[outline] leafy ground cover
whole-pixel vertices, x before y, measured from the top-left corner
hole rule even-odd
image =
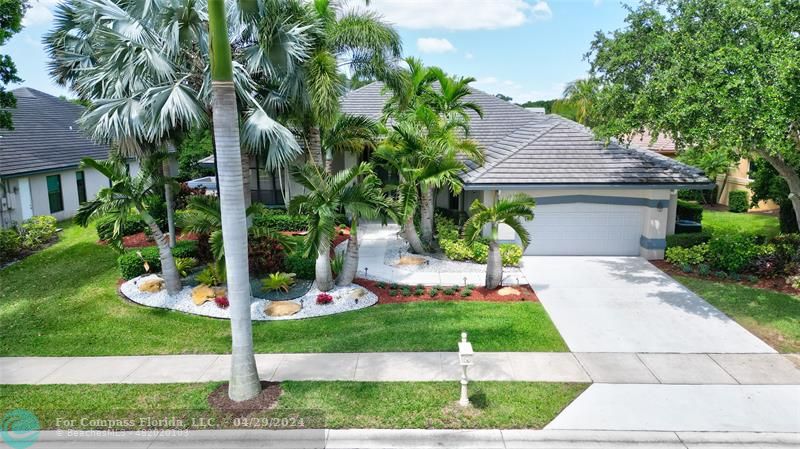
[[[119,276],[116,264],[116,254],[111,248],[98,244],[95,230],[62,223],[64,230],[58,243],[0,271],[0,355],[11,356],[33,355],[50,356],[218,353],[230,352],[230,329],[228,321],[193,316],[177,312],[153,309],[124,302],[115,292]],[[256,352],[367,352],[390,351],[452,351],[461,331],[467,330],[477,351],[566,351],[567,347],[541,305],[534,302],[494,303],[486,302],[427,301],[415,303],[378,305],[358,311],[306,320],[254,323],[253,330]]]
[[[586,388],[586,384],[506,382],[473,382],[470,386],[470,398],[474,406],[465,410],[457,406],[459,388],[457,382],[284,382],[279,385],[283,391],[273,409],[267,412],[255,412],[247,418],[285,416],[312,417],[305,426],[336,428],[541,428],[549,422]],[[126,430],[154,428],[142,423],[140,417],[173,416],[181,420],[157,428],[190,428],[193,419],[213,417],[223,427],[234,427],[235,421],[225,419],[209,405],[208,396],[219,387],[219,383],[195,384],[115,385],[21,385],[5,386],[0,392],[0,409],[27,409],[37,415],[43,429],[65,428],[65,422],[72,421],[66,428],[108,428],[102,425],[92,426],[91,419],[112,420],[131,419],[131,425]]]
[[[738,284],[713,281],[681,276],[675,276],[680,282],[776,349],[781,352],[800,352],[800,296],[749,287]]]

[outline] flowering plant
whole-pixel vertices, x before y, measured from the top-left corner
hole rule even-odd
[[[214,301],[219,308],[226,309],[230,306],[229,301],[227,297],[225,296],[219,296],[214,298]]]
[[[333,298],[330,294],[324,293],[320,293],[319,295],[318,293],[316,300],[317,304],[323,305],[332,303],[333,302]]]

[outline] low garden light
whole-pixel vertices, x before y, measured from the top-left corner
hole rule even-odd
[[[368,267],[366,267],[364,268],[365,274],[365,279],[368,279]]]
[[[473,360],[474,352],[471,343],[467,341],[467,332],[461,332],[461,340],[458,344],[459,350],[459,363],[462,368],[462,374],[460,383],[461,385],[461,389],[459,405],[464,406],[469,406],[468,390],[467,388],[468,384],[467,369],[469,366],[473,365]]]

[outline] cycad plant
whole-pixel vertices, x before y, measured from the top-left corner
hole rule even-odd
[[[290,203],[289,212],[309,216],[308,232],[305,242],[306,257],[316,256],[315,272],[316,286],[321,292],[330,291],[334,286],[330,256],[331,244],[336,232],[336,223],[343,219],[346,210],[357,216],[371,217],[383,208],[383,198],[379,187],[379,182],[375,176],[369,163],[363,163],[334,174],[329,174],[316,164],[306,164],[292,168],[292,178],[307,190],[306,194],[294,197]],[[357,258],[358,242],[353,246]]]
[[[169,239],[164,234],[154,218],[149,212],[145,205],[145,198],[155,193],[158,182],[153,179],[146,170],[142,170],[137,176],[131,177],[127,175],[124,165],[113,159],[99,161],[89,158],[84,158],[81,163],[81,167],[94,169],[110,180],[110,186],[99,191],[94,199],[81,204],[74,218],[75,222],[86,227],[91,219],[103,215],[111,215],[115,217],[114,232],[112,242],[119,241],[120,233],[130,211],[135,210],[141,217],[150,230],[157,245],[165,284],[168,294],[173,295],[177,294],[181,288],[180,276],[172,254]]]
[[[470,207],[470,217],[465,224],[464,235],[468,242],[472,243],[481,238],[484,228],[489,227],[488,245],[489,251],[487,262],[486,287],[491,289],[496,288],[502,283],[503,276],[502,272],[503,268],[498,239],[499,225],[504,223],[516,232],[524,249],[530,244],[530,235],[520,220],[532,220],[534,216],[535,199],[525,194],[516,194],[510,197],[498,199],[492,206],[485,206],[480,200],[475,200]]]

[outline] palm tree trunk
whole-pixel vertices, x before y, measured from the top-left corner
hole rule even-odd
[[[324,163],[323,159],[323,155],[321,145],[321,136],[319,127],[313,125],[308,132],[308,138],[309,150],[312,161],[315,164],[319,167],[322,167]]]
[[[162,232],[160,228],[152,217],[140,207],[139,212],[143,220],[150,229],[159,251],[159,257],[163,276],[168,295],[175,295],[179,293],[181,289],[181,282],[179,272],[178,272],[168,239]]]
[[[176,243],[176,231],[174,219],[174,203],[171,183],[169,181],[164,184],[168,228],[169,238],[169,243],[170,247],[174,247]],[[162,163],[163,176],[166,178],[170,178],[170,171],[169,160],[167,157]]]
[[[325,172],[328,174],[332,174],[333,168],[333,152],[329,150],[326,152],[325,163]]]
[[[334,286],[330,257],[330,240],[325,236],[320,236],[320,240],[318,246],[318,254],[315,265],[316,288],[323,292],[330,291]]]
[[[242,178],[243,185],[242,190],[244,195],[244,199],[245,209],[251,205],[252,199],[250,184],[250,156],[248,152],[240,150],[241,156]]]
[[[405,238],[409,244],[413,252],[419,254],[424,254],[425,252],[424,247],[417,233],[416,228],[414,224],[414,219],[413,215],[406,219],[403,229]]]
[[[354,213],[352,220],[350,231],[350,235],[347,246],[342,272],[337,280],[336,284],[341,286],[351,285],[357,274],[359,259],[359,249],[360,243],[358,239],[358,215]]]
[[[246,208],[243,193],[244,184],[236,97],[233,83],[231,50],[227,34],[224,0],[208,0],[208,12],[211,47],[212,89],[212,107],[214,118],[213,130],[217,144],[220,208],[226,260],[226,269],[232,340],[231,374],[228,392],[230,399],[237,401],[252,399],[260,393],[261,388],[254,355],[252,335],[251,299],[248,266]]]
[[[421,206],[420,216],[421,214],[420,224],[421,238],[423,243],[429,247],[430,247],[433,241],[434,200],[434,189],[431,187],[421,186],[421,196],[420,200]]]
[[[486,284],[486,288],[493,289],[501,285],[502,281],[502,261],[498,243],[494,238],[489,241],[489,249],[487,263]]]

